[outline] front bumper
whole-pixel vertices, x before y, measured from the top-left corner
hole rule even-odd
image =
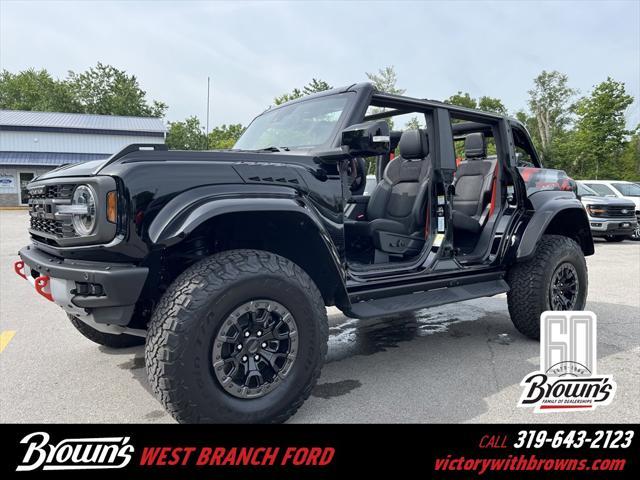
[[[94,262],[64,259],[52,256],[32,246],[26,246],[19,251],[20,261],[13,265],[16,273],[30,282],[41,295],[62,307],[66,312],[79,318],[97,323],[123,326],[129,324],[136,303],[140,295],[148,274],[148,269],[130,264]]]
[[[593,236],[616,235],[632,235],[637,227],[637,222],[635,218],[618,218],[614,219],[593,217],[589,216],[589,221],[591,230]]]

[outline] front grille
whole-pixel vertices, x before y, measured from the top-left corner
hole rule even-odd
[[[29,191],[29,199],[71,199],[76,185],[74,184],[59,184],[57,185],[48,185],[34,188]]]
[[[606,212],[606,216],[615,218],[620,217],[634,217],[635,212],[633,207],[625,206],[618,206],[612,205],[605,208]]]
[[[610,218],[628,218],[633,219],[636,214],[638,213],[634,213],[634,208],[629,206],[609,205],[589,205],[588,210],[591,216],[595,217]]]
[[[47,218],[42,218],[31,216],[30,221],[30,227],[32,230],[54,236],[57,238],[68,238],[76,236],[73,228],[70,222],[64,222],[64,221]]]
[[[70,216],[56,216],[56,206],[60,204],[66,205],[70,204],[75,186],[75,184],[53,184],[51,185],[38,186],[29,189],[30,228],[34,234],[56,239],[65,238],[71,238],[77,236],[72,226]]]

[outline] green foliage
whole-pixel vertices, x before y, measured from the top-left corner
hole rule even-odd
[[[280,105],[289,101],[308,95],[331,89],[333,87],[324,81],[313,78],[308,84],[301,89],[295,87],[291,93],[285,93],[280,96],[275,98],[274,101],[275,105]]]
[[[406,90],[396,86],[397,80],[397,75],[393,66],[388,66],[378,70],[378,74],[365,72],[367,77],[373,84],[378,91],[390,94],[403,95]]]
[[[197,117],[193,116],[188,118],[183,122],[170,122],[166,139],[166,143],[170,149],[183,150],[203,150],[207,148],[207,137]]]
[[[55,79],[44,69],[38,71],[31,69],[14,74],[5,70],[0,75],[0,108],[6,109],[46,111],[153,117],[162,117],[168,107],[163,102],[153,101],[149,104],[146,98],[146,92],[141,89],[136,77],[114,67],[100,63],[82,73],[69,72],[67,79]]]
[[[606,81],[596,85],[590,95],[579,100],[575,107],[577,118],[574,145],[574,151],[579,157],[577,167],[577,176],[584,178],[617,178],[621,173],[620,158],[624,150],[627,136],[630,132],[626,130],[624,113],[633,101],[633,97],[626,93],[624,83],[616,81],[608,77]]]
[[[487,96],[481,96],[478,101],[478,106],[477,108],[484,111],[497,113],[503,115],[507,115],[508,111],[500,99]]]
[[[422,128],[423,125],[420,122],[417,116],[413,116],[405,125],[405,130],[416,129],[416,130]]]
[[[114,67],[99,62],[96,66],[78,74],[71,71],[67,81],[76,99],[81,106],[83,113],[110,115],[138,116],[147,117],[162,117],[167,109],[166,103],[155,101],[148,105],[146,98],[146,92],[141,89],[136,77]]]
[[[469,93],[460,91],[459,90],[456,94],[451,96],[443,102],[450,104],[460,106],[467,108],[483,110],[483,111],[492,112],[504,115],[507,115],[507,109],[500,99],[487,96],[482,96],[477,100],[471,97]]]
[[[31,110],[40,111],[73,112],[80,111],[81,107],[77,102],[68,83],[56,80],[45,70],[30,69],[14,74],[4,69],[0,74],[0,108],[11,110]]]
[[[238,124],[228,124],[230,125],[223,124],[223,125],[216,127],[209,133],[208,140],[208,149],[228,149],[232,148],[245,129],[244,125]]]
[[[245,129],[241,124],[224,124],[213,129],[207,136],[202,125],[197,117],[193,116],[181,122],[170,122],[166,142],[170,149],[183,150],[229,149],[233,146]]]
[[[458,91],[457,94],[453,95],[444,101],[445,103],[474,109],[478,106],[476,100],[471,97],[469,93]]]
[[[571,107],[570,103],[576,91],[568,86],[568,76],[556,71],[548,72],[543,70],[534,80],[534,86],[529,92],[529,106],[535,121],[539,143],[539,153],[543,159],[549,158],[554,148],[553,143],[554,137],[563,131],[570,121]]]
[[[640,181],[640,124],[635,130],[635,132],[626,144],[623,152],[620,158],[620,169],[624,179],[632,181]]]

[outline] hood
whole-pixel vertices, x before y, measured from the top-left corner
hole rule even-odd
[[[38,176],[35,180],[43,180],[53,178],[64,177],[87,176],[92,176],[94,171],[102,164],[106,161],[104,160],[93,160],[85,162],[64,165]]]
[[[614,197],[596,196],[582,196],[580,199],[583,205],[599,205],[616,206],[627,207],[631,209],[635,208],[635,203],[625,198]]]
[[[619,200],[626,200],[634,203],[635,205],[636,210],[639,210],[640,212],[640,197],[631,197],[625,196],[627,197],[619,198]]]

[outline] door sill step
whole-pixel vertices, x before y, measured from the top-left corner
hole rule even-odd
[[[352,304],[348,316],[356,318],[366,319],[407,312],[483,297],[488,297],[507,292],[509,288],[505,280],[500,279],[450,287],[445,287],[427,291],[359,302]]]

